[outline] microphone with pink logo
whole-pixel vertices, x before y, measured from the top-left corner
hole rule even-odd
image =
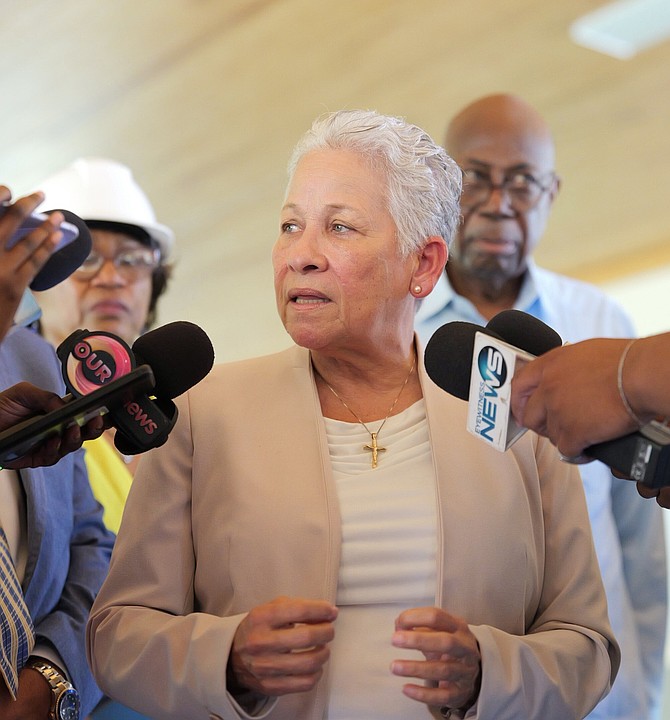
[[[186,391],[204,378],[214,365],[214,351],[210,339],[198,325],[184,321],[176,321],[148,332],[137,339],[131,348],[119,337],[107,332],[82,329],[73,332],[57,349],[66,388],[75,397],[94,396],[123,379],[127,380],[150,369],[153,383],[151,390],[124,397],[109,412],[110,423],[116,428],[115,445],[119,451],[127,455],[136,454],[161,445],[165,442],[177,419],[177,408],[172,400]]]

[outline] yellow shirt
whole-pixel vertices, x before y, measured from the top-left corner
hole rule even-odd
[[[114,447],[102,437],[84,443],[85,453],[85,461],[93,494],[98,501],[104,508],[103,521],[107,528],[113,532],[118,533],[124,506],[129,492],[132,479],[132,475]]]

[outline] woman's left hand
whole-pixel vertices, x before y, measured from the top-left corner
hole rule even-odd
[[[479,692],[481,669],[481,656],[476,638],[464,620],[436,607],[407,609],[396,620],[396,631],[391,639],[394,647],[417,650],[423,653],[425,660],[394,660],[390,668],[395,675],[420,679],[428,682],[424,684],[407,684],[403,686],[403,693],[411,698],[429,705],[466,709],[476,701]]]

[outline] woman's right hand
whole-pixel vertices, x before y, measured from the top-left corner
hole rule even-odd
[[[278,696],[290,693],[310,691],[322,676],[323,667],[330,655],[328,644],[334,637],[334,622],[339,610],[327,601],[284,597],[279,597],[269,602],[253,608],[240,624],[235,635],[229,662],[229,669],[239,686],[269,696]]]

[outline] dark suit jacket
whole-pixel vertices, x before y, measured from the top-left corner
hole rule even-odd
[[[37,642],[52,645],[62,658],[73,684],[82,696],[82,717],[93,708],[101,696],[87,665],[85,653],[85,626],[92,603],[107,572],[114,536],[106,530],[102,522],[102,510],[92,495],[83,460],[83,451],[64,457],[53,467],[20,470],[20,475],[26,498],[28,541],[29,545],[24,587],[26,602],[36,628]],[[24,380],[62,395],[64,391],[59,364],[52,347],[31,331],[14,328],[0,344],[0,390]]]

